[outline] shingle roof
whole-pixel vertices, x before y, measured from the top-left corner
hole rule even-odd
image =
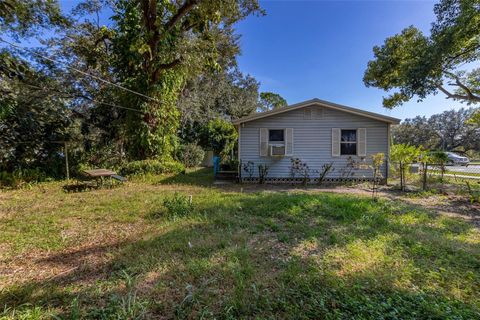
[[[298,109],[309,106],[319,106],[329,108],[346,112],[374,119],[392,124],[396,124],[400,123],[400,119],[379,114],[334,103],[316,98],[309,100],[295,104],[284,107],[279,108],[269,111],[257,113],[235,120],[233,124],[237,125],[243,123],[259,119],[282,113]]]

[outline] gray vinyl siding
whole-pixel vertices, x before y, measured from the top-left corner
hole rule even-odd
[[[269,167],[268,178],[284,178],[291,177],[291,158],[299,158],[308,165],[310,169],[319,170],[326,163],[334,162],[335,170],[328,175],[329,178],[342,178],[342,172],[347,166],[349,156],[342,155],[338,157],[332,157],[332,128],[351,129],[366,128],[366,156],[363,163],[371,165],[371,155],[381,152],[388,156],[388,123],[366,117],[323,107],[323,111],[322,116],[318,118],[314,116],[310,119],[304,119],[304,109],[298,109],[243,123],[239,128],[240,132],[239,152],[242,163],[252,161],[255,166],[255,177],[258,177],[257,165],[266,163]],[[259,142],[260,128],[276,129],[293,128],[293,155],[279,158],[265,157],[260,157]],[[354,170],[354,178],[368,178],[372,176],[371,168]],[[385,164],[382,168],[382,174],[386,178],[386,167]],[[362,161],[362,157],[352,156],[355,161]],[[242,172],[242,176],[246,176],[246,172]],[[322,108],[322,107],[310,107],[314,108]]]

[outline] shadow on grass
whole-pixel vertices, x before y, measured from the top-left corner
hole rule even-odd
[[[171,176],[167,176],[160,178],[161,179],[155,183],[165,185],[172,184],[190,185],[197,186],[209,186],[213,185],[214,179],[213,168],[196,168],[194,169],[187,169],[187,172],[183,174],[178,174]]]
[[[78,265],[86,255],[101,254],[106,259],[97,259],[96,263],[75,269],[48,281],[28,283],[0,293],[0,305],[11,307],[27,302],[47,308],[59,307],[61,316],[74,318],[71,302],[77,300],[80,318],[95,318],[114,296],[126,297],[127,291],[122,271],[134,278],[136,297],[145,304],[148,317],[183,318],[215,317],[220,318],[258,317],[273,318],[380,318],[386,315],[392,318],[478,318],[480,252],[477,244],[460,239],[471,231],[471,225],[458,223],[454,226],[438,222],[436,217],[417,211],[403,212],[397,203],[331,194],[292,194],[279,192],[250,194],[223,194],[221,202],[199,201],[195,215],[171,221],[167,229],[159,234],[146,235],[144,239],[107,246],[102,245],[79,252],[55,254],[37,263]],[[118,304],[106,311],[108,316],[124,314],[126,305],[120,299]]]

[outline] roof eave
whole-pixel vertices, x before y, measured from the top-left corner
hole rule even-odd
[[[401,120],[397,118],[390,117],[350,107],[333,103],[315,98],[310,100],[291,105],[277,109],[248,116],[233,121],[233,125],[240,125],[240,124],[260,119],[274,115],[298,109],[312,105],[316,104],[317,105],[342,111],[370,118],[391,124],[399,124]]]

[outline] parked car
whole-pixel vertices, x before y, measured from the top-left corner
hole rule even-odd
[[[453,165],[468,166],[470,162],[470,161],[467,157],[461,156],[452,152],[447,152],[448,160],[448,165]]]

